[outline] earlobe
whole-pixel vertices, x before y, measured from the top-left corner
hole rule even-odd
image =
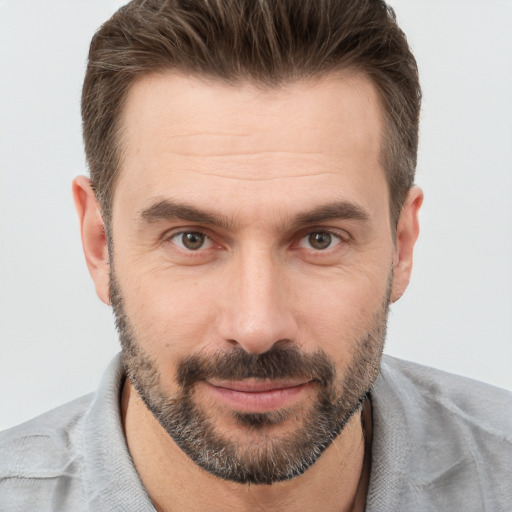
[[[391,295],[391,302],[396,302],[403,294],[408,286],[412,269],[414,247],[419,234],[419,213],[423,200],[423,193],[421,189],[417,187],[412,187],[409,192],[405,202],[398,222],[396,236],[396,245],[393,266],[393,279]]]
[[[98,202],[90,184],[90,180],[84,176],[78,176],[73,182],[73,195],[76,209],[79,219],[81,234],[82,244],[85,257],[90,274],[95,284],[96,291],[98,296],[105,304],[109,304],[109,260],[108,247],[103,220]]]

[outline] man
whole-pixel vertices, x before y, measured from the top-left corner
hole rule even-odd
[[[508,473],[512,464],[509,393],[382,355],[388,306],[402,296],[410,277],[422,192],[414,186],[420,94],[415,62],[390,10],[378,1],[167,1],[133,1],[102,26],[92,41],[82,100],[84,140],[92,178],[78,177],[73,184],[86,260],[100,299],[113,306],[123,354],[112,362],[97,394],[82,398],[1,435],[0,510],[371,510],[510,510],[512,494]]]

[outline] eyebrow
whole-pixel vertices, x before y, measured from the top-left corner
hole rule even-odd
[[[183,220],[203,224],[215,225],[230,230],[234,230],[237,223],[223,215],[167,199],[162,199],[142,210],[136,217],[144,223],[151,223],[166,220]],[[292,217],[290,222],[280,222],[284,229],[290,229],[290,223],[293,228],[322,222],[327,220],[340,219],[356,220],[366,222],[370,220],[370,214],[360,206],[347,201],[336,201],[316,207],[309,211],[299,213]]]
[[[216,225],[225,228],[233,228],[233,223],[225,216],[199,209],[195,207],[180,203],[167,199],[163,199],[142,210],[137,216],[142,222],[150,223],[165,220],[177,220],[177,219],[204,224]]]
[[[360,206],[347,201],[338,201],[323,205],[306,212],[300,213],[293,217],[292,222],[294,226],[308,225],[334,219],[343,220],[354,220],[366,222],[370,221],[370,216],[368,212]]]

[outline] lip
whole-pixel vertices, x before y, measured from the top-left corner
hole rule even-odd
[[[312,384],[311,381],[302,382],[282,381],[274,381],[250,380],[240,381],[206,381],[209,392],[218,400],[230,407],[242,412],[255,413],[259,413],[270,412],[290,406],[296,401],[302,398]]]

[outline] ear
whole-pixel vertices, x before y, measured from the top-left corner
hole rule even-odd
[[[73,196],[80,223],[81,235],[83,249],[89,271],[95,285],[97,296],[106,304],[110,304],[109,293],[109,258],[107,241],[101,211],[94,192],[90,184],[90,180],[84,176],[78,176],[73,182]]]
[[[419,187],[412,187],[409,192],[401,212],[397,227],[395,252],[393,262],[393,278],[391,294],[391,301],[396,302],[404,293],[409,283],[412,268],[414,247],[419,234],[419,211],[423,201],[423,193]]]

